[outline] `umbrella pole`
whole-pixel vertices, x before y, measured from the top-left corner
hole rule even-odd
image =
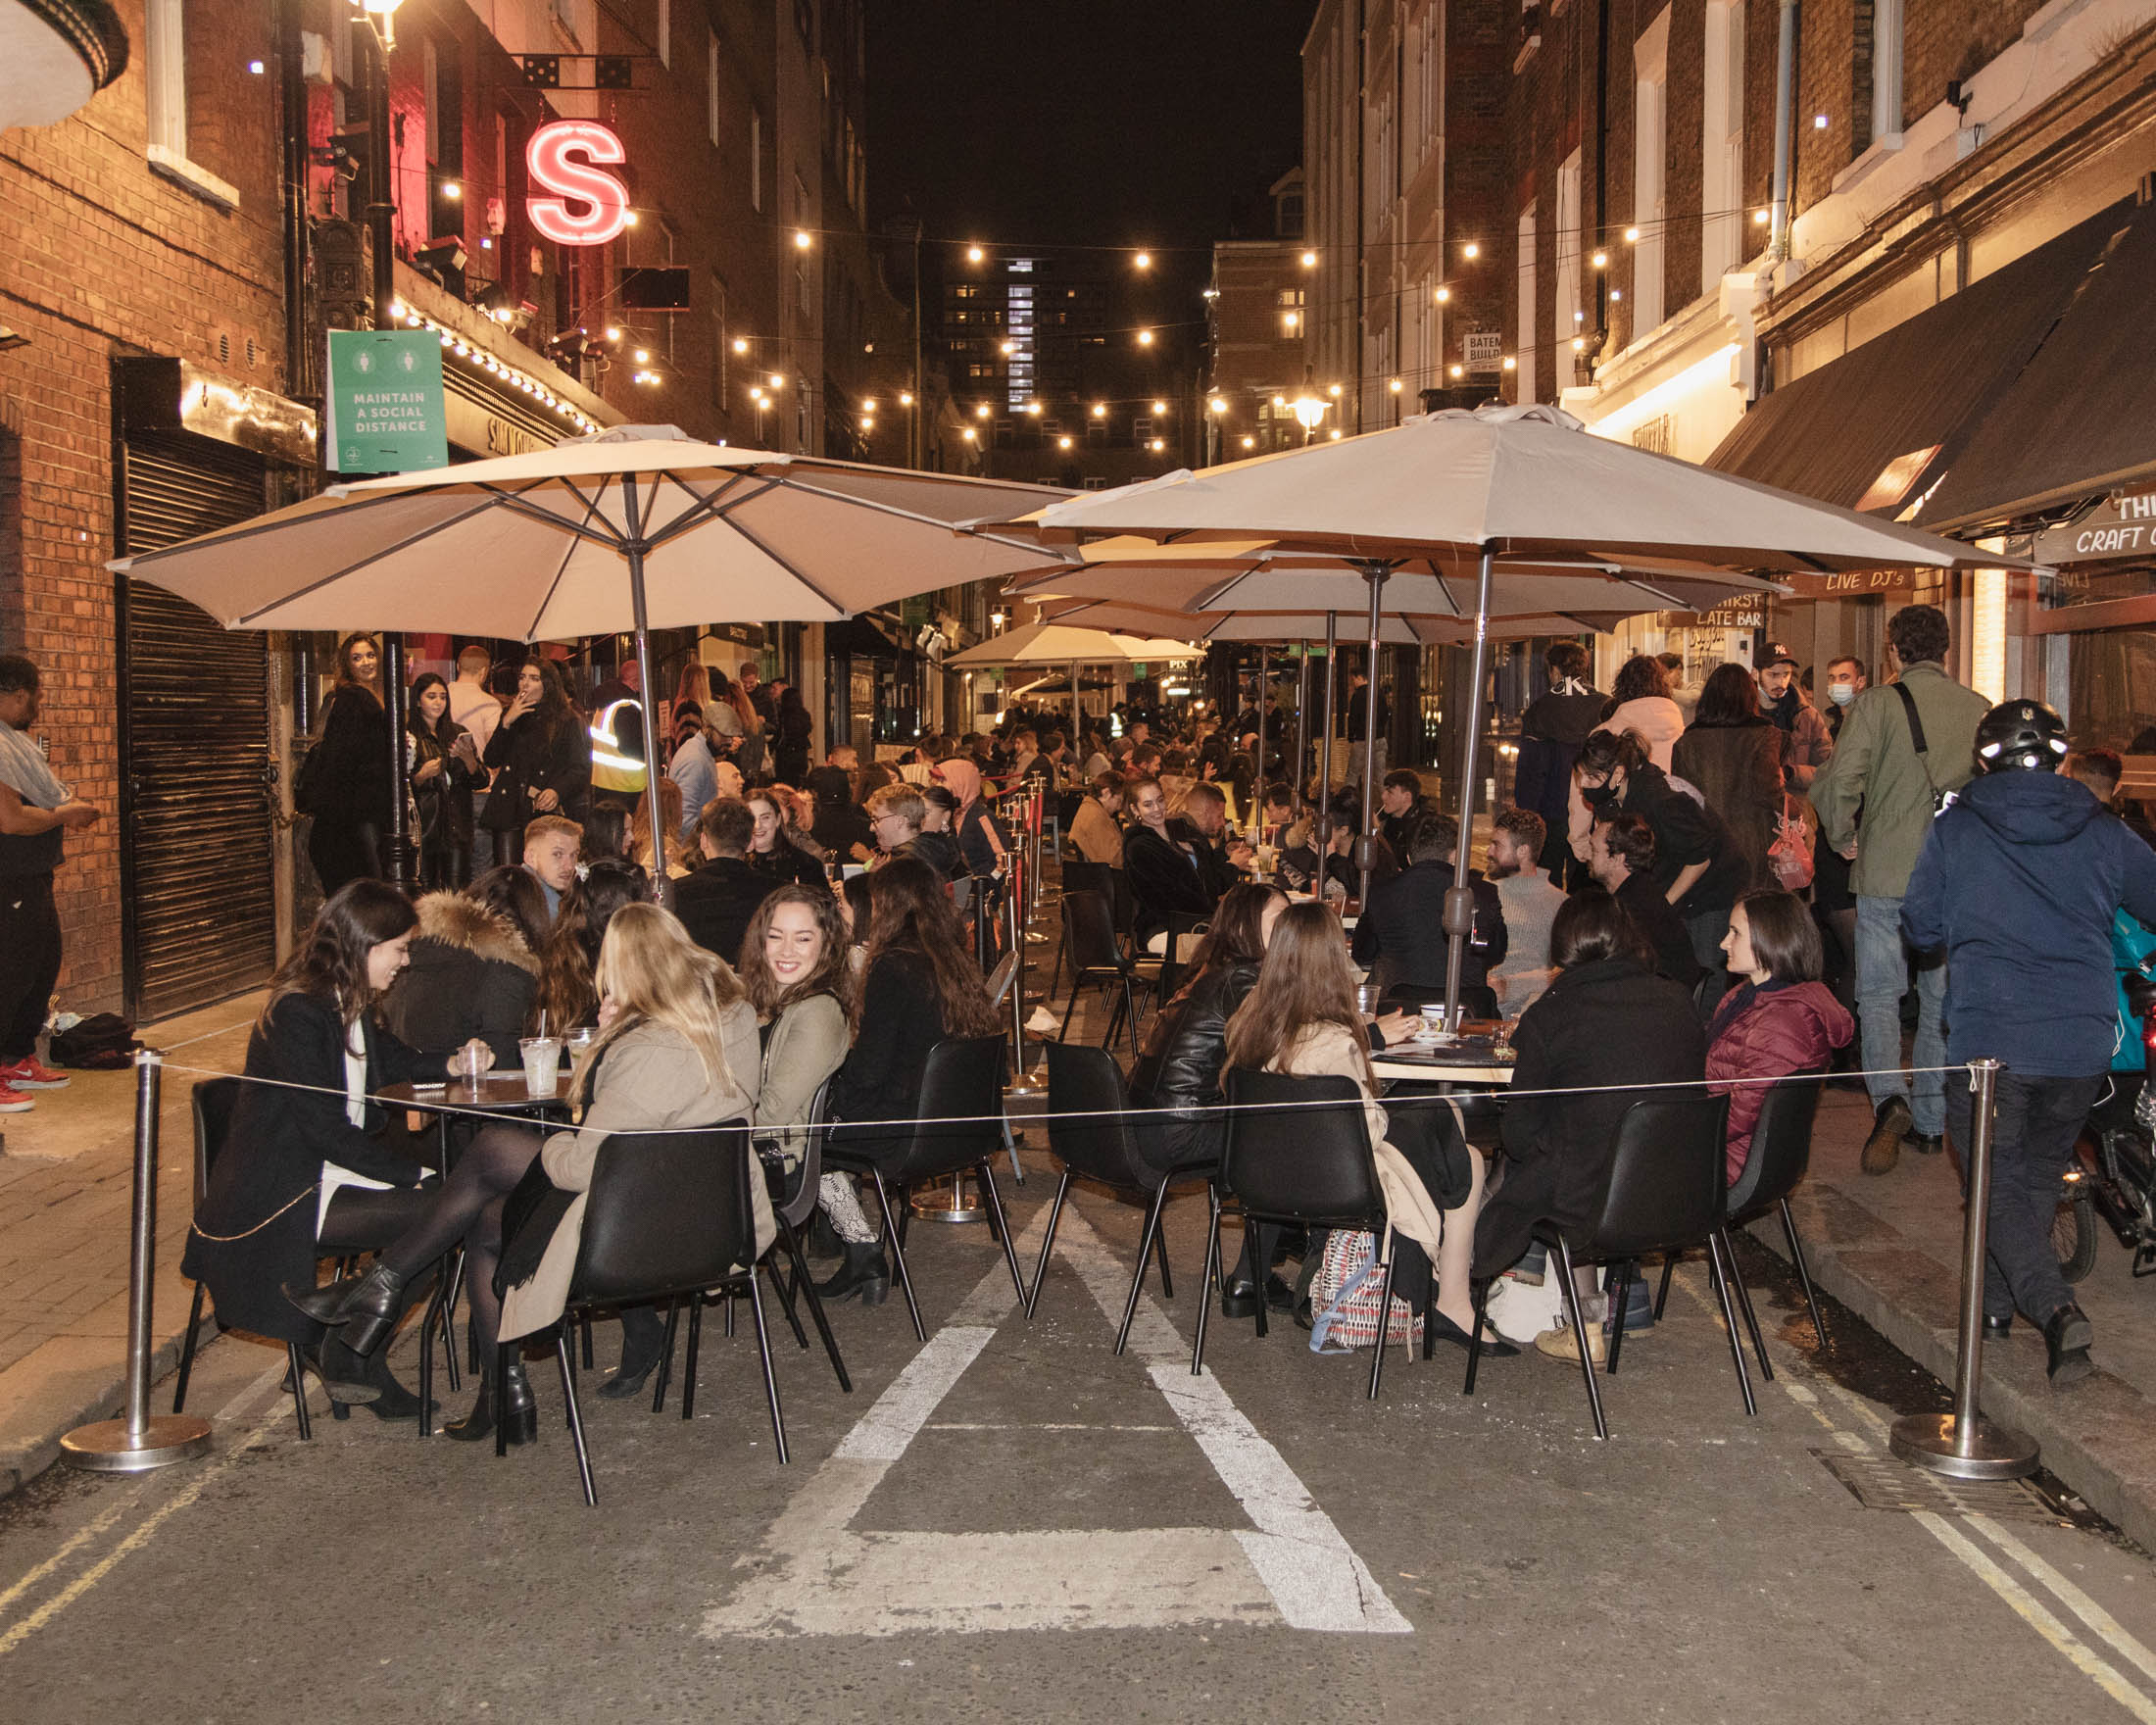
[[[411,795],[404,641],[401,631],[385,631],[380,666],[383,704],[389,717],[389,754],[392,791],[388,827],[381,839],[390,883],[407,891],[414,885],[414,873],[408,848],[410,836],[407,813]]]
[[[1081,735],[1083,726],[1079,677],[1080,673],[1080,661],[1073,660],[1070,666],[1071,692],[1071,722],[1069,740],[1076,759],[1082,763],[1083,759]]]
[[[1364,575],[1369,584],[1368,644],[1365,669],[1364,757],[1360,829],[1355,853],[1360,876],[1358,902],[1367,905],[1374,853],[1373,813],[1376,803],[1375,770],[1378,707],[1378,655],[1380,643],[1382,590],[1390,572],[1384,564],[1374,562],[1364,565]]]
[[[1256,733],[1257,741],[1253,767],[1252,810],[1244,812],[1247,828],[1254,826],[1253,843],[1263,843],[1263,790],[1265,782],[1266,705],[1269,648],[1260,643],[1257,649],[1257,676],[1255,696]]]
[[[623,477],[628,562],[636,657],[640,668],[642,726],[647,781],[645,793],[648,824],[652,847],[652,870],[655,902],[663,904],[667,896],[666,845],[658,787],[661,777],[660,751],[654,708],[644,567],[646,544],[643,538],[635,477]]]
[[[1330,850],[1332,801],[1330,787],[1337,693],[1337,613],[1328,612],[1326,616],[1326,658],[1325,692],[1320,748],[1317,833],[1317,870],[1311,889],[1322,898]]]
[[[1456,1029],[1459,1019],[1459,1002],[1465,947],[1472,929],[1474,908],[1473,895],[1468,883],[1479,728],[1486,672],[1493,558],[1487,545],[1481,556],[1476,625],[1461,763],[1457,844],[1452,885],[1446,896],[1444,920],[1448,939],[1446,996],[1446,1026]]]
[[[1296,745],[1290,775],[1294,809],[1298,814],[1307,807],[1303,781],[1305,764],[1309,758],[1310,722],[1310,671],[1308,642],[1301,643],[1298,665]]]

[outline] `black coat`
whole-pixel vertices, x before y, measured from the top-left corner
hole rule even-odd
[[[746,860],[771,890],[790,883],[828,891],[828,880],[822,862],[808,855],[781,835],[774,842],[772,850],[766,853],[751,852]]]
[[[250,1038],[244,1074],[279,1083],[244,1084],[182,1257],[181,1273],[208,1286],[220,1326],[242,1328],[273,1339],[312,1344],[321,1332],[283,1297],[282,1286],[311,1287],[315,1284],[318,1195],[324,1160],[365,1176],[406,1186],[416,1184],[425,1170],[375,1138],[388,1121],[379,1107],[368,1108],[366,1129],[351,1126],[345,1114],[344,1027],[333,1004],[298,993],[279,999]],[[369,1088],[445,1077],[448,1052],[422,1054],[362,1017]]]
[[[1369,902],[1358,918],[1351,949],[1356,962],[1371,966],[1370,981],[1382,990],[1399,982],[1440,983],[1446,977],[1449,947],[1443,920],[1445,898],[1452,883],[1452,864],[1434,861],[1418,863],[1385,881],[1373,881]],[[1504,960],[1509,946],[1497,888],[1472,868],[1466,876],[1475,900],[1473,926],[1463,956],[1462,982],[1470,986],[1484,985],[1490,969]]]
[[[1656,953],[1655,973],[1690,991],[1695,987],[1704,969],[1695,956],[1684,919],[1668,902],[1663,887],[1657,886],[1649,875],[1630,875],[1614,895]]]
[[[1397,814],[1383,813],[1381,805],[1376,823],[1378,833],[1386,842],[1396,860],[1405,860],[1409,854],[1409,843],[1415,824],[1429,810],[1427,799],[1418,793],[1405,811]]]
[[[454,848],[469,851],[473,842],[473,772],[453,749],[458,739],[467,734],[465,727],[445,715],[434,732],[416,722],[411,729],[411,770],[414,776],[413,794],[417,822],[416,837],[423,851]],[[442,771],[422,783],[416,781],[418,769],[436,760],[443,764]]]
[[[1748,884],[1749,867],[1724,820],[1685,792],[1672,786],[1667,775],[1649,764],[1629,770],[1620,808],[1645,816],[1655,831],[1657,850],[1653,878],[1658,889],[1665,891],[1685,868],[1701,862],[1708,867],[1675,907],[1680,917],[1729,910]]]
[[[1008,855],[1013,847],[1011,837],[1001,819],[985,799],[975,799],[958,813],[956,837],[964,871],[977,878],[994,874],[1002,858]]]
[[[1164,929],[1171,915],[1208,916],[1216,907],[1218,895],[1209,891],[1204,877],[1191,855],[1142,823],[1134,823],[1125,830],[1124,870],[1137,908],[1136,932],[1142,941]]]
[[[1254,962],[1212,965],[1195,975],[1153,1018],[1129,1080],[1133,1106],[1140,1109],[1173,1109],[1189,1112],[1138,1121],[1132,1138],[1142,1158],[1159,1173],[1175,1165],[1219,1156],[1225,1142],[1227,1116],[1221,1110],[1226,1023],[1254,987],[1260,966]]]
[[[482,820],[488,830],[519,830],[539,813],[554,813],[577,819],[589,804],[591,783],[591,747],[588,731],[572,711],[558,714],[553,731],[548,729],[548,715],[535,709],[497,728],[483,756],[487,766],[501,768],[488,798]],[[535,800],[542,790],[554,790],[560,806],[551,812],[537,809]]]
[[[1562,971],[1522,1016],[1513,1039],[1517,1057],[1501,1124],[1505,1158],[1501,1182],[1485,1202],[1476,1228],[1475,1275],[1488,1277],[1504,1271],[1525,1252],[1537,1221],[1552,1221],[1573,1245],[1584,1244],[1604,1199],[1616,1123],[1635,1100],[1660,1093],[1622,1089],[1622,1085],[1703,1080],[1707,1040],[1687,992],[1626,959],[1612,959]],[[1543,1090],[1576,1090],[1576,1095],[1531,1095]]]
[[[427,894],[416,903],[419,923],[411,948],[411,962],[381,1001],[382,1021],[406,1044],[420,1048],[459,1049],[474,1037],[488,1044],[499,1069],[513,1069],[520,1064],[519,1041],[532,1014],[542,966],[513,926],[462,893],[446,891]]]
[[[730,965],[738,965],[747,927],[765,898],[782,883],[741,858],[712,858],[669,887],[670,908],[697,944],[717,955]]]
[[[386,834],[391,814],[390,720],[382,704],[370,691],[355,684],[340,684],[332,690],[324,715],[321,733],[309,764],[318,821],[355,825],[369,822]]]
[[[909,1119],[916,1113],[929,1051],[944,1037],[932,966],[923,954],[895,948],[880,955],[865,976],[858,1032],[853,1047],[831,1082],[830,1110],[837,1120],[862,1122]],[[833,1133],[834,1141],[870,1158],[899,1155],[911,1138],[910,1128],[864,1127]]]

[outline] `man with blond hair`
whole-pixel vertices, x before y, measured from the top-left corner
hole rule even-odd
[[[545,896],[550,921],[558,915],[562,899],[575,881],[583,828],[578,823],[561,815],[548,814],[535,817],[524,827],[523,865],[537,880]]]

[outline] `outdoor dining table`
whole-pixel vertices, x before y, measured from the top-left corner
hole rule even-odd
[[[1409,1042],[1378,1052],[1372,1056],[1373,1074],[1380,1082],[1396,1081],[1503,1088],[1512,1082],[1512,1061],[1509,1049],[1499,1053],[1493,1035],[1469,1034],[1451,1042],[1431,1045]]]
[[[491,1071],[474,1080],[459,1078],[440,1083],[401,1083],[382,1086],[373,1099],[389,1109],[434,1113],[437,1117],[442,1172],[450,1171],[451,1125],[458,1117],[478,1114],[537,1121],[553,1115],[567,1116],[572,1101],[571,1074],[567,1068],[561,1069],[551,1089],[532,1093],[521,1069]]]

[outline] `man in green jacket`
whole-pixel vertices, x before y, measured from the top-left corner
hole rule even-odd
[[[1945,1049],[1940,1016],[1946,983],[1942,963],[1916,969],[1920,1012],[1914,1048],[1914,1083],[1901,1071],[1900,1004],[1909,982],[1909,961],[1900,930],[1901,904],[1939,799],[1973,777],[1975,730],[1990,706],[1985,697],[1952,680],[1942,665],[1950,644],[1947,619],[1936,607],[1913,604],[1888,619],[1889,668],[1898,668],[1898,681],[1864,690],[1848,709],[1831,761],[1818,772],[1810,791],[1826,843],[1853,862],[1851,884],[1856,900],[1856,995],[1867,1087],[1875,1108],[1875,1125],[1861,1156],[1864,1173],[1885,1174],[1894,1167],[1904,1136],[1924,1155],[1940,1149],[1944,1127],[1944,1081]],[[1927,746],[1920,756],[1915,739],[1920,728]]]

